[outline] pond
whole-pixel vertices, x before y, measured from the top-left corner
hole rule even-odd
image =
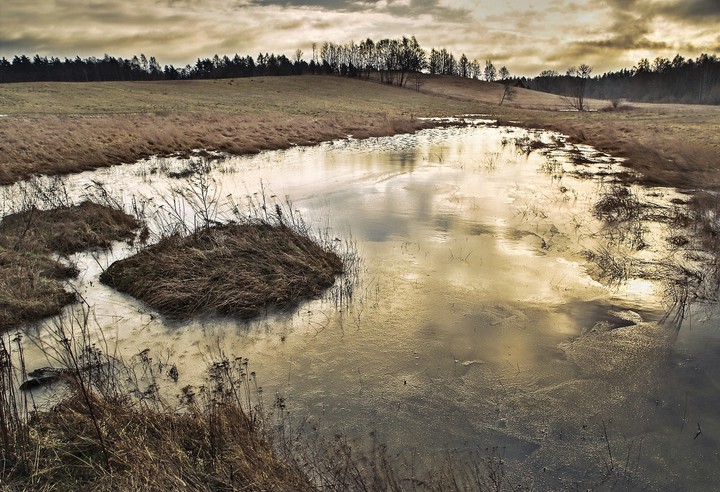
[[[184,323],[168,322],[137,301],[99,283],[101,269],[135,250],[119,243],[110,253],[83,253],[73,257],[83,273],[74,285],[89,305],[109,347],[128,360],[147,348],[156,359],[176,364],[180,378],[170,389],[201,384],[209,361],[220,352],[249,358],[269,407],[278,395],[285,399],[290,424],[316,427],[324,437],[342,432],[361,448],[374,438],[420,468],[436,466],[449,452],[502,459],[509,482],[542,489],[594,486],[612,471],[607,487],[678,490],[712,489],[720,480],[720,364],[720,331],[715,308],[691,310],[679,327],[660,322],[669,308],[662,278],[647,277],[600,283],[586,252],[609,250],[629,255],[592,211],[622,169],[621,163],[590,148],[567,145],[560,135],[494,126],[478,120],[476,125],[425,130],[416,134],[365,140],[346,139],[317,146],[212,160],[210,175],[219,218],[238,205],[292,201],[293,207],[314,230],[355,253],[358,267],[324,298],[304,303],[291,313],[270,313],[252,322],[211,318]],[[161,228],[173,187],[190,186],[193,180],[182,172],[188,159],[150,159],[145,161],[62,178],[62,190],[77,199],[100,184],[131,211],[141,209]],[[665,224],[643,224],[645,247],[632,253],[645,261],[668,256]],[[631,191],[644,200],[669,208],[679,194],[670,190],[635,188]],[[28,332],[27,367],[49,365],[29,340],[47,337],[42,326]],[[22,184],[3,190],[7,201],[18,195]],[[188,222],[192,222],[192,208],[175,205]]]

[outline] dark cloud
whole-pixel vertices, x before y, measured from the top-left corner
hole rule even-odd
[[[462,8],[449,7],[440,3],[440,0],[411,0],[409,4],[404,4],[393,2],[388,5],[387,11],[395,16],[407,18],[417,18],[424,15],[431,16],[439,21],[462,22],[467,21],[472,11]]]
[[[677,20],[681,20],[706,23],[707,22],[716,22],[720,21],[720,0],[677,0],[661,4],[656,7],[658,15],[673,18]]]
[[[442,4],[440,0],[412,0],[408,3],[391,0],[385,3],[378,0],[357,0],[353,1],[343,0],[249,0],[251,4],[259,6],[273,5],[289,8],[313,8],[325,11],[346,12],[364,12],[387,13],[397,17],[413,19],[423,16],[430,16],[437,20],[458,22],[466,20],[471,12],[466,9],[447,6]]]
[[[660,2],[649,0],[596,0],[596,4],[610,6],[615,16],[632,15],[641,15],[646,18],[651,19],[659,17],[690,23],[717,23],[720,19],[720,0],[665,0]]]

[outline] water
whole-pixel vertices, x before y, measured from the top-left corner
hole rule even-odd
[[[604,225],[592,217],[591,209],[620,165],[586,147],[580,150],[597,163],[583,168],[571,164],[569,147],[525,154],[512,142],[529,134],[521,129],[480,127],[443,129],[365,141],[345,140],[317,146],[221,160],[212,166],[221,217],[235,204],[288,198],[315,230],[355,242],[361,263],[350,302],[340,305],[331,297],[305,303],[292,313],[271,313],[259,320],[206,319],[184,323],[168,323],[139,302],[98,283],[102,268],[134,250],[120,244],[108,254],[80,254],[75,257],[83,272],[75,286],[91,307],[111,349],[129,358],[147,348],[154,357],[177,364],[180,376],[175,388],[201,383],[208,359],[220,351],[249,358],[269,404],[276,394],[286,398],[292,424],[305,420],[329,437],[341,431],[362,446],[371,432],[394,451],[416,456],[418,464],[435,464],[448,449],[501,456],[512,482],[543,489],[593,486],[612,468],[612,480],[602,485],[607,488],[711,489],[720,481],[718,449],[720,394],[720,334],[714,312],[694,312],[679,332],[657,322],[665,312],[663,283],[639,278],[610,288],[592,278],[583,251],[604,247]],[[142,203],[150,216],[161,216],[171,187],[184,186],[188,179],[168,179],[164,171],[185,167],[185,162],[164,158],[85,173],[63,179],[68,194],[79,199],[92,181],[100,182],[126,205]],[[645,236],[650,246],[639,254],[645,259],[665,255],[662,227],[650,224]],[[637,193],[665,203],[676,196],[672,191],[635,189]],[[29,367],[47,365],[34,347],[28,346]],[[532,136],[551,143],[558,136],[533,132]],[[573,171],[592,171],[596,177],[580,180]],[[6,197],[18,196],[18,186],[4,190]],[[36,336],[48,338],[41,327]]]

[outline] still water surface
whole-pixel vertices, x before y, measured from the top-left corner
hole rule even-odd
[[[596,176],[579,180],[566,148],[525,154],[512,141],[528,136],[527,130],[482,126],[428,130],[416,134],[358,141],[350,139],[312,147],[222,159],[212,165],[221,215],[235,204],[287,196],[314,230],[354,243],[360,262],[352,297],[338,302],[337,294],[303,304],[293,313],[274,313],[247,323],[222,318],[170,324],[137,301],[98,283],[100,269],[134,250],[120,244],[109,254],[77,254],[82,273],[76,286],[91,307],[107,339],[127,359],[147,348],[157,358],[177,364],[180,376],[177,387],[201,383],[208,359],[221,347],[229,354],[248,357],[268,403],[277,395],[285,397],[291,419],[310,422],[328,437],[340,432],[365,443],[371,431],[393,451],[415,456],[418,463],[437,463],[448,449],[502,455],[511,481],[540,489],[572,487],[574,483],[592,484],[610,464],[606,430],[615,470],[623,469],[615,488],[710,490],[720,482],[720,363],[720,332],[715,315],[704,311],[690,316],[678,333],[658,323],[664,312],[662,285],[640,279],[609,288],[590,277],[583,251],[602,247],[603,226],[590,212],[620,164],[589,149],[581,150],[596,162],[581,169]],[[171,186],[182,186],[186,178],[169,179],[165,171],[187,165],[181,160],[155,159],[64,178],[68,193],[79,198],[95,180],[126,204],[143,203],[148,214],[162,213]],[[649,224],[650,246],[642,255],[664,255],[662,230]],[[636,193],[664,202],[677,195],[670,191],[635,189]],[[29,345],[30,365],[47,365]],[[548,143],[558,136],[533,132],[532,136]]]

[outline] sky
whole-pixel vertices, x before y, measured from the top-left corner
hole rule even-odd
[[[569,67],[584,63],[594,67],[594,74],[631,67],[642,58],[685,56],[695,58],[701,53],[720,54],[720,0],[344,0],[0,0],[0,55],[9,59],[19,54],[66,57],[111,55],[125,58],[143,53],[157,58],[159,63],[182,67],[200,58],[235,54],[257,56],[258,52],[284,54],[290,58],[300,48],[306,60],[311,59],[312,43],[360,41],[369,37],[374,40],[414,35],[424,49],[445,48],[459,57],[464,52],[470,60],[491,60],[497,67],[506,66],[512,75],[534,76],[546,68],[563,72]]]

